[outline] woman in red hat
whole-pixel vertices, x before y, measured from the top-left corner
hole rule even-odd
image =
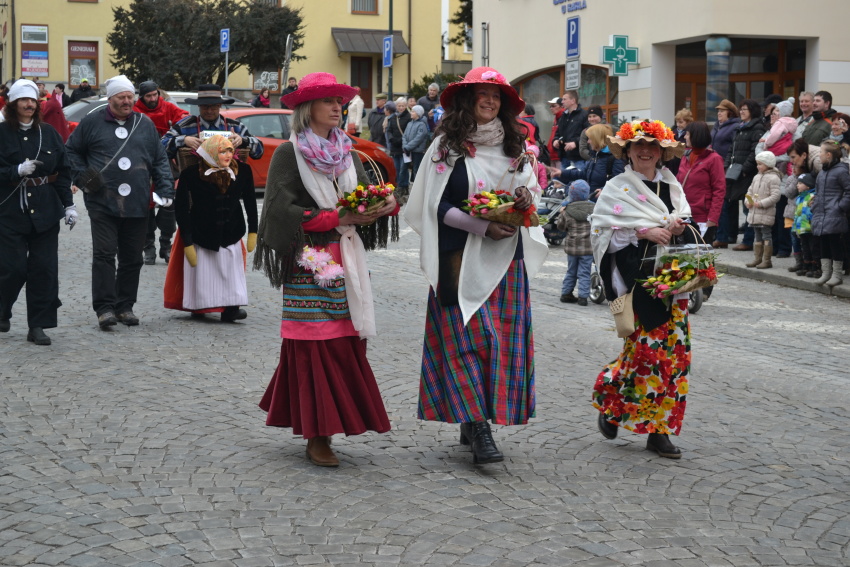
[[[387,244],[388,216],[398,214],[398,205],[392,196],[375,212],[347,212],[341,215],[337,204],[344,193],[354,191],[359,183],[368,184],[368,178],[359,159],[351,155],[351,141],[341,128],[342,106],[354,96],[355,88],[338,83],[330,73],[314,73],[304,77],[297,90],[282,97],[287,107],[293,109],[291,143],[278,146],[270,165],[254,263],[255,269],[263,269],[274,286],[283,289],[280,361],[259,407],[268,412],[266,425],[293,428],[293,433],[308,439],[306,457],[317,466],[338,467],[339,461],[329,445],[333,434],[357,435],[370,430],[382,433],[391,429],[373,372],[366,357],[366,338],[376,334],[372,292],[364,251]],[[392,236],[397,239],[397,221]]]
[[[528,210],[540,192],[535,171],[523,146],[524,136],[516,117],[526,106],[502,75],[489,67],[473,68],[462,81],[449,85],[441,95],[441,104],[446,110],[433,142],[424,157],[405,210],[405,219],[421,236],[421,266],[430,285],[422,366],[418,414],[420,419],[461,424],[459,441],[472,447],[474,463],[502,462],[503,458],[492,437],[489,422],[504,425],[525,424],[535,411],[533,346],[528,280],[544,262],[548,249],[540,227],[518,227],[474,217],[463,211],[464,201],[477,193],[503,190],[515,195],[517,209]]]

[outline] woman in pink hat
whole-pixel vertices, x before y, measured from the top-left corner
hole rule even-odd
[[[314,73],[303,78],[298,89],[282,97],[287,107],[293,109],[291,143],[279,146],[271,160],[254,264],[255,269],[263,269],[274,286],[283,289],[281,333],[282,343],[279,365],[259,406],[268,413],[266,425],[293,428],[293,433],[308,439],[306,457],[317,466],[338,467],[339,461],[329,445],[333,434],[357,435],[369,430],[382,433],[391,429],[374,375],[366,357],[366,338],[376,335],[373,300],[365,252],[378,246],[385,247],[389,229],[388,216],[396,215],[399,207],[391,195],[382,207],[371,213],[341,212],[336,204],[344,194],[369,181],[360,160],[351,154],[351,141],[341,128],[342,106],[354,96],[355,88],[338,83],[331,73]],[[397,239],[397,221],[393,219],[393,238]]]
[[[465,200],[482,191],[504,190],[516,196],[516,209],[528,210],[540,192],[536,173],[523,146],[524,136],[516,117],[526,106],[502,75],[489,67],[473,68],[462,81],[449,85],[439,97],[445,112],[433,142],[425,154],[405,209],[405,219],[421,237],[421,266],[430,285],[426,323],[418,413],[420,419],[460,424],[460,443],[472,446],[474,463],[502,462],[503,458],[492,437],[489,421],[503,425],[525,424],[535,411],[533,346],[528,280],[544,262],[548,249],[540,227],[518,227],[474,217],[461,210]]]

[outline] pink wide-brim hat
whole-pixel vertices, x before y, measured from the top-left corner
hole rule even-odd
[[[525,102],[520,98],[517,92],[507,81],[503,75],[494,69],[489,67],[478,67],[470,70],[461,81],[449,84],[441,94],[440,99],[441,104],[446,110],[452,107],[454,97],[458,90],[465,87],[477,84],[490,84],[498,86],[505,96],[513,114],[517,115],[525,109]]]
[[[351,86],[338,83],[335,76],[333,74],[321,72],[317,72],[306,75],[299,83],[297,90],[282,97],[284,104],[289,108],[293,109],[298,105],[305,102],[330,97],[342,97],[342,104],[346,104],[355,96],[356,92],[355,88]]]

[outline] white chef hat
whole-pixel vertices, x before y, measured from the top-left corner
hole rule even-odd
[[[118,76],[108,79],[105,84],[107,91],[107,98],[111,97],[119,93],[126,92],[135,93],[135,87],[131,81],[124,75],[118,75]]]
[[[39,89],[33,81],[25,79],[20,79],[13,84],[8,93],[8,99],[10,103],[20,98],[31,98],[35,100],[39,100]]]

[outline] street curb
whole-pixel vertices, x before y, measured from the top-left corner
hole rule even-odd
[[[794,288],[844,298],[850,298],[850,288],[847,281],[833,288],[818,285],[814,283],[814,279],[797,276],[788,276],[770,270],[775,270],[779,268],[772,268],[768,270],[761,270],[734,265],[721,262],[717,262],[716,266],[719,272],[732,275]],[[785,270],[785,267],[779,269]]]

